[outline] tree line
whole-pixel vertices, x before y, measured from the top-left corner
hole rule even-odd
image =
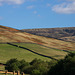
[[[40,59],[35,58],[35,59],[30,62],[26,62],[25,60],[20,60],[20,61],[16,58],[8,60],[6,63],[5,69],[9,71],[18,71],[19,69],[20,72],[24,72],[25,74],[36,75],[74,75],[75,73],[75,53],[69,53],[65,58],[58,61],[54,60],[48,61],[43,61]]]

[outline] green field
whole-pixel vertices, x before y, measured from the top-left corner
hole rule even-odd
[[[23,49],[16,47],[6,44],[0,44],[0,63],[4,63],[8,60],[12,58],[17,58],[19,60],[24,59],[29,62],[33,60],[35,58],[36,58],[40,59],[49,61],[52,60],[46,57],[41,56],[33,53],[24,49]]]
[[[56,59],[60,59],[65,57],[64,56],[68,53],[57,49],[49,48],[36,44],[28,43],[16,43],[16,45],[24,47],[29,49],[40,54],[47,55],[45,56],[50,56]]]
[[[5,66],[1,66],[0,64],[0,70],[5,70]]]

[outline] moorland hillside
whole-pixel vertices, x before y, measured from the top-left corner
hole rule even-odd
[[[51,38],[40,36],[35,35],[25,32],[23,32],[19,30],[13,28],[2,26],[0,24],[0,43],[11,42],[16,42],[20,43],[23,42],[27,42],[39,44],[45,46],[57,49],[66,50],[73,50],[74,52],[75,48],[75,43],[71,42],[67,42],[60,40],[56,40],[58,39]]]
[[[21,30],[24,31],[28,33],[32,33],[31,34],[43,36],[53,38],[62,40],[67,41],[75,42],[75,27],[66,27],[64,28],[47,28],[33,29],[25,29]]]

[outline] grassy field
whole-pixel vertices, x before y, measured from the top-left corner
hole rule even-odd
[[[51,59],[41,56],[38,55],[24,49],[23,49],[16,47],[6,44],[0,44],[0,63],[4,63],[8,60],[12,58],[17,58],[19,60],[24,59],[29,62],[33,60],[35,58],[41,59],[44,60],[50,61]]]
[[[5,70],[5,66],[1,66],[0,64],[0,70]]]
[[[54,57],[52,58],[59,59],[64,58],[64,57],[67,53],[63,51],[56,49],[48,48],[37,44],[25,43],[15,43],[18,45],[29,49],[36,52],[44,55]]]

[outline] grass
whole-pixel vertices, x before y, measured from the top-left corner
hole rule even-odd
[[[56,49],[48,48],[37,44],[25,43],[16,43],[17,45],[28,48],[28,49],[32,49],[31,50],[44,55],[53,57],[54,58],[59,59],[64,58],[64,57],[67,53],[63,51]]]
[[[0,70],[5,70],[5,66],[1,66],[0,64]]]
[[[6,63],[6,61],[12,58],[18,58],[16,59],[20,60],[24,59],[29,62],[33,60],[35,58],[41,59],[46,61],[50,61],[51,59],[41,56],[35,54],[31,52],[24,49],[23,49],[16,47],[6,44],[0,44],[0,63]]]

